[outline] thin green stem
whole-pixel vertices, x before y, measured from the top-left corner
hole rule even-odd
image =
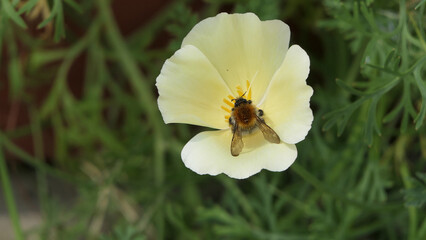
[[[222,176],[218,177],[222,183],[231,193],[236,199],[243,210],[247,215],[250,219],[251,222],[256,226],[260,226],[260,221],[249,201],[241,191],[238,187],[235,182],[235,180]]]
[[[71,47],[69,49],[66,54],[62,63],[58,70],[58,72],[51,91],[41,107],[40,114],[38,115],[40,119],[44,119],[56,109],[58,103],[60,98],[64,93],[67,88],[67,75],[75,58],[79,55],[98,34],[100,27],[100,21],[97,19],[95,19],[87,33],[87,34]]]
[[[6,149],[18,157],[23,161],[28,164],[32,166],[38,170],[42,170],[51,175],[59,178],[71,183],[78,184],[85,186],[87,186],[87,182],[74,176],[64,172],[51,167],[44,163],[39,159],[33,157],[18,147],[14,144],[0,131],[0,141],[4,147]]]
[[[147,83],[147,79],[143,76],[127,47],[123,38],[119,31],[116,23],[114,20],[112,12],[109,5],[109,1],[101,0],[97,1],[100,13],[106,32],[109,41],[117,55],[118,61],[122,68],[128,76],[131,84],[142,108],[143,108],[147,111],[150,122],[155,128],[160,125],[155,123],[161,118],[158,110],[156,107],[155,100],[150,87]]]
[[[421,45],[426,52],[426,43],[421,32],[421,31],[417,25],[417,24],[413,16],[413,13],[408,13],[408,16],[411,23],[412,24],[415,31],[420,41]]]
[[[49,229],[50,222],[51,218],[48,217],[49,209],[49,200],[47,182],[46,175],[46,171],[42,168],[40,169],[36,169],[37,186],[38,196],[45,221],[45,226],[42,233],[42,238],[47,238],[47,233],[46,229]],[[33,139],[33,143],[35,155],[38,160],[43,161],[45,158],[43,143],[43,139],[41,125],[36,110],[32,107],[29,113],[31,117],[31,127]]]
[[[408,238],[406,239],[413,240],[418,238],[416,238],[417,226],[417,213],[415,207],[407,207],[409,219],[409,225]],[[401,166],[400,171],[403,182],[404,185],[406,189],[409,189],[413,187],[411,182],[410,181],[411,177],[406,162],[404,161]]]
[[[24,239],[23,237],[23,233],[20,224],[19,215],[16,206],[14,198],[11,184],[7,168],[2,150],[2,141],[0,137],[0,176],[2,184],[3,191],[5,198],[6,205],[9,213],[15,235],[15,239],[19,240]]]
[[[154,132],[154,143],[155,184],[160,195],[160,198],[163,198],[161,188],[164,182],[164,161],[165,156],[164,149],[165,149],[162,135],[161,124],[162,120],[159,112],[156,106],[156,102],[154,96],[150,87],[147,83],[147,79],[143,76],[136,63],[129,51],[114,19],[113,14],[109,5],[109,1],[99,0],[97,2],[98,9],[105,28],[108,40],[117,56],[118,61],[122,68],[129,78],[130,83],[138,99],[141,108],[142,108],[146,111],[149,122],[153,128]],[[159,211],[157,215],[157,220],[156,225],[158,232],[158,239],[164,239],[164,217],[162,211]]]
[[[406,148],[410,143],[410,138],[406,135],[402,135],[397,141],[395,147],[395,159],[401,163],[400,172],[403,184],[406,189],[411,189],[413,186],[411,181],[411,177],[409,169],[407,164],[406,153]],[[417,213],[415,207],[407,207],[409,222],[409,226],[407,239],[409,240],[416,239],[417,223]]]
[[[423,221],[423,222],[419,228],[418,233],[419,240],[420,239],[425,239],[426,237],[426,217]]]

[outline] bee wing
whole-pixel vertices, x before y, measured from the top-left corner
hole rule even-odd
[[[264,120],[263,120],[257,116],[256,119],[256,123],[257,127],[261,130],[263,134],[265,139],[270,142],[279,144],[280,143],[280,139],[276,132],[265,123]]]
[[[238,156],[242,150],[244,146],[244,144],[242,140],[242,133],[238,126],[235,126],[233,136],[231,143],[231,154],[234,156]]]

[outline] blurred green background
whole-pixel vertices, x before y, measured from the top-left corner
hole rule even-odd
[[[132,240],[165,239],[400,239],[418,240],[426,239],[426,123],[426,33],[425,0],[394,1],[378,0],[341,1],[219,0],[134,1],[80,0],[0,0],[0,174],[1,184],[0,205],[0,239],[115,239]],[[237,180],[224,176],[201,176],[184,167],[179,154],[184,144],[204,128],[179,124],[165,125],[157,108],[155,81],[165,60],[178,49],[183,38],[198,21],[224,11],[229,12],[255,12],[262,20],[281,19],[291,27],[291,44],[298,44],[307,51],[311,59],[311,72],[307,82],[315,89],[311,102],[315,117],[311,131],[305,140],[297,145],[299,155],[296,161],[287,171],[280,173],[264,171],[246,180]]]

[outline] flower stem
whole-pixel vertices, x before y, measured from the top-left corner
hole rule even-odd
[[[15,239],[19,240],[24,239],[20,224],[18,211],[17,210],[12,190],[10,179],[8,173],[7,167],[5,161],[2,150],[2,140],[0,137],[0,177],[2,184],[3,191],[7,208],[9,213],[15,235]]]

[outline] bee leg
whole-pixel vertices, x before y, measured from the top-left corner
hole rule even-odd
[[[234,132],[235,122],[235,121],[232,116],[231,117],[230,116],[228,120],[229,124],[230,125],[232,126],[233,133]]]
[[[258,113],[259,117],[262,117],[264,114],[263,110],[259,109],[258,108]]]

